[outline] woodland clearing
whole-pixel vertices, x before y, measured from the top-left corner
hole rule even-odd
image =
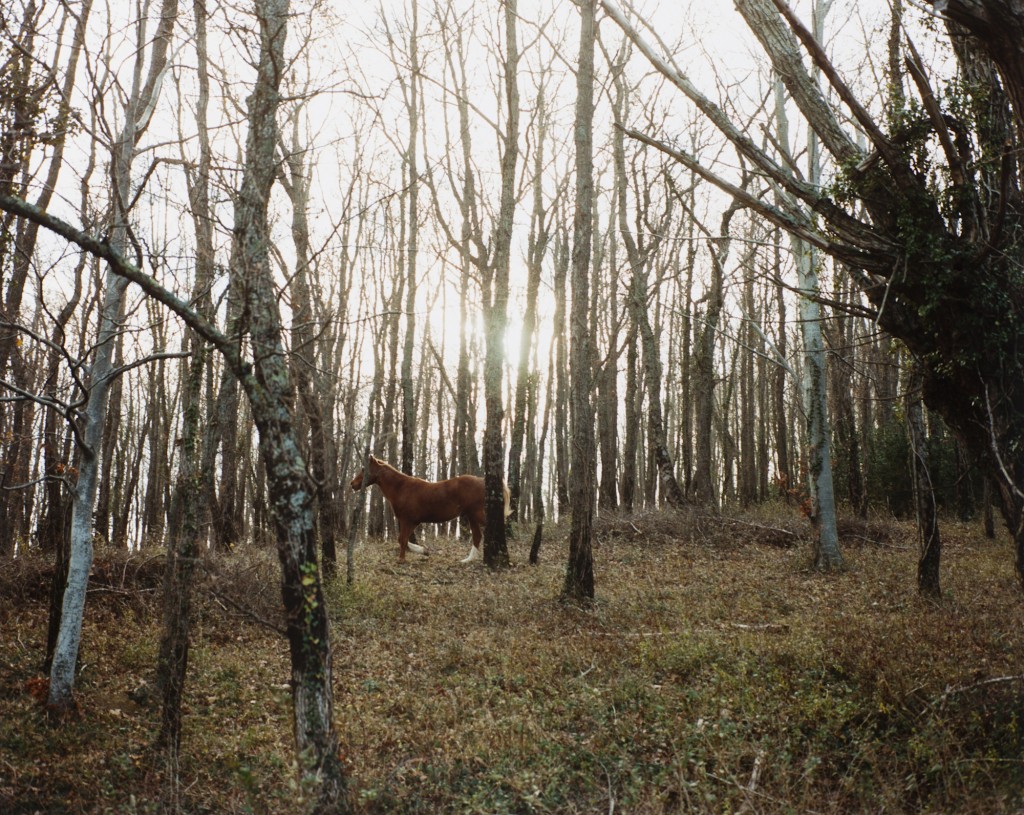
[[[825,577],[809,569],[808,529],[792,509],[775,506],[751,514],[718,516],[659,512],[602,519],[596,530],[597,602],[587,611],[557,601],[565,564],[565,529],[547,528],[539,566],[525,565],[529,534],[510,544],[514,568],[500,572],[459,564],[466,544],[420,531],[433,555],[398,566],[394,541],[369,540],[355,549],[355,584],[327,583],[334,662],[335,717],[351,780],[350,795],[358,813],[1020,812],[1024,803],[1020,718],[1024,696],[1024,622],[1008,539],[986,540],[979,525],[944,523],[943,597],[935,603],[916,594],[916,528],[890,519],[841,522],[846,571]],[[168,790],[166,769],[150,750],[160,713],[148,690],[158,650],[162,556],[99,551],[90,586],[75,717],[55,727],[39,702],[49,566],[33,557],[9,560],[0,571],[0,811],[7,813],[130,813],[135,812],[300,813],[310,804],[295,778],[286,640],[272,629],[280,623],[279,579],[273,552],[248,550],[207,563],[197,604],[178,788]]]

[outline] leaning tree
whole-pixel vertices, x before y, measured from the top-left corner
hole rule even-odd
[[[835,182],[825,187],[810,184],[795,171],[791,155],[748,135],[694,85],[682,71],[650,43],[612,2],[601,0],[605,10],[667,78],[702,111],[780,194],[771,203],[729,183],[690,154],[654,134],[631,131],[634,137],[665,152],[760,215],[826,253],[854,277],[881,327],[904,342],[923,370],[925,400],[958,435],[999,489],[1003,515],[1015,542],[1017,576],[1024,586],[1024,203],[1021,192],[1024,164],[1019,153],[1024,119],[1024,0],[929,0],[945,28],[961,80],[940,94],[906,31],[900,31],[901,67],[916,92],[901,104],[876,112],[861,101],[812,33],[783,0],[735,0],[735,6],[755,34],[797,108],[835,161]],[[830,92],[824,92],[807,63],[824,78]]]

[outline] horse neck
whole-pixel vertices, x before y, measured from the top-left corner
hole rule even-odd
[[[382,465],[376,477],[376,482],[385,496],[390,499],[401,487],[404,481],[410,478],[389,465]]]

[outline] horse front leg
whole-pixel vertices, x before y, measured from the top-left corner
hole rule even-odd
[[[399,562],[405,562],[406,553],[410,551],[416,554],[427,554],[426,550],[422,547],[415,543],[410,541],[410,537],[415,529],[416,524],[404,521],[400,521],[399,528],[399,541],[400,547]]]
[[[474,518],[470,517],[468,520],[471,528],[473,539],[473,545],[466,557],[461,560],[462,563],[467,564],[473,562],[481,558],[481,550],[480,546],[482,538],[482,531],[480,523]]]

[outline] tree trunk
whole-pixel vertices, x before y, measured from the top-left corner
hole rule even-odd
[[[591,535],[594,509],[595,454],[594,447],[594,413],[590,391],[593,373],[588,314],[594,199],[593,174],[594,58],[596,0],[584,0],[580,3],[581,17],[580,47],[576,79],[577,95],[574,132],[576,179],[572,256],[571,371],[570,399],[572,414],[572,448],[571,521],[568,562],[562,596],[571,603],[590,603],[594,597],[594,573]]]
[[[712,443],[712,431],[714,415],[715,365],[716,336],[724,300],[723,287],[724,265],[728,257],[731,244],[729,229],[732,218],[740,206],[735,201],[722,215],[719,237],[711,248],[711,279],[706,297],[706,311],[702,319],[695,320],[697,326],[692,376],[695,407],[695,467],[693,485],[693,497],[697,502],[707,505],[714,505],[717,500],[712,469],[713,456]]]
[[[547,136],[546,115],[542,87],[538,105],[540,112],[539,130],[533,159],[533,208],[527,255],[528,273],[525,308],[520,338],[519,356],[516,380],[513,421],[509,452],[508,483],[512,513],[508,521],[520,522],[526,519],[520,508],[522,498],[522,455],[528,415],[536,413],[535,392],[530,386],[535,374],[531,369],[530,355],[537,324],[537,305],[543,264],[550,238],[543,194],[544,149]],[[534,399],[527,402],[532,391]]]
[[[486,412],[486,425],[484,437],[484,459],[486,522],[484,532],[484,561],[491,569],[509,566],[504,508],[504,448],[502,430],[504,412],[502,382],[505,355],[504,346],[507,312],[510,255],[516,202],[516,170],[518,161],[519,115],[519,96],[517,75],[519,59],[516,30],[518,18],[516,0],[504,0],[505,46],[504,81],[506,116],[501,158],[501,194],[494,239],[493,258],[484,273],[485,282],[484,299],[486,346],[484,381]]]
[[[104,435],[108,396],[114,374],[113,359],[114,346],[121,333],[122,304],[127,281],[108,268],[95,353],[90,370],[89,389],[83,417],[81,464],[73,497],[68,575],[62,608],[60,628],[51,666],[48,706],[59,711],[67,711],[73,704],[73,692],[88,580],[93,558],[93,520],[99,476],[99,456]],[[116,143],[111,162],[114,185],[114,212],[110,246],[121,255],[127,247],[128,205],[131,200],[131,171],[138,139],[147,122],[142,118],[151,104],[155,104],[177,13],[177,0],[163,0],[159,25],[151,46],[149,75],[142,87],[143,61],[147,54],[144,50],[137,55],[132,89],[125,115],[125,123]]]
[[[414,475],[414,450],[416,427],[414,390],[412,370],[415,341],[415,305],[416,301],[419,213],[418,199],[419,181],[417,146],[419,131],[419,92],[420,82],[418,14],[419,3],[415,2],[411,6],[411,27],[408,33],[410,62],[408,79],[399,77],[406,96],[406,106],[409,123],[408,143],[403,162],[406,169],[406,193],[408,201],[407,217],[402,219],[403,230],[407,235],[400,255],[406,276],[404,313],[406,326],[401,365],[402,425],[401,470],[408,475]]]
[[[554,475],[558,517],[563,517],[568,513],[570,504],[569,483],[569,434],[567,408],[569,397],[569,355],[567,351],[566,324],[566,288],[570,257],[568,237],[560,231],[555,252],[554,286],[555,308],[553,324],[555,335],[555,370]]]
[[[831,433],[827,402],[827,380],[818,277],[818,254],[810,243],[790,234],[798,272],[798,307],[803,345],[804,376],[802,387],[808,464],[810,519],[815,531],[813,554],[814,566],[821,571],[834,571],[842,568],[843,562],[838,543],[832,470]],[[776,116],[779,141],[785,150],[789,149],[788,121],[786,115],[782,80],[776,82]],[[816,185],[820,183],[819,138],[812,129],[808,136],[808,167],[810,182]],[[816,16],[816,26],[823,26],[822,14]]]
[[[746,315],[741,334],[740,360],[739,417],[739,433],[740,437],[738,495],[741,507],[747,508],[757,501],[757,455],[755,447],[755,410],[754,357],[757,335],[751,323],[758,318],[755,308],[753,288],[754,269],[744,268],[743,302]]]
[[[318,378],[316,338],[317,331],[310,287],[311,268],[309,228],[307,214],[312,169],[307,158],[311,153],[301,141],[298,111],[292,118],[293,127],[290,148],[281,171],[285,187],[292,205],[291,231],[295,250],[296,264],[290,287],[293,313],[292,322],[292,371],[298,396],[298,403],[308,431],[308,443],[303,446],[308,453],[312,477],[317,486],[317,530],[325,575],[333,575],[336,571],[336,541],[339,533],[335,494],[337,488],[336,453],[330,421],[333,406],[325,401],[323,391],[316,386]]]
[[[684,503],[684,497],[675,476],[674,467],[668,446],[662,400],[662,378],[660,354],[648,312],[648,267],[661,242],[671,220],[671,198],[653,238],[647,243],[640,243],[629,227],[627,216],[628,181],[626,171],[623,129],[619,126],[615,129],[613,139],[613,158],[615,166],[618,230],[623,240],[631,270],[631,279],[628,298],[629,311],[641,343],[644,380],[648,402],[648,444],[657,473],[663,499],[676,508]],[[621,74],[618,73],[615,111],[616,122],[621,123],[625,118],[628,100]]]
[[[786,396],[786,379],[787,373],[784,367],[780,365],[775,368],[773,383],[777,477],[781,494],[788,503],[794,484],[790,462]],[[776,347],[781,359],[785,359],[787,352],[787,334],[785,294],[781,276],[780,247],[780,233],[776,229],[773,234],[775,291],[778,320]]]
[[[267,477],[270,511],[276,533],[292,672],[293,712],[297,753],[302,773],[317,793],[316,811],[326,813],[347,811],[345,774],[338,754],[338,739],[333,725],[332,664],[327,615],[317,565],[314,510],[315,487],[311,482],[298,447],[291,413],[292,395],[282,342],[282,328],[275,286],[269,260],[267,204],[276,171],[277,113],[289,8],[286,0],[257,0],[261,44],[256,83],[247,103],[248,132],[241,188],[235,204],[235,225],[231,272],[244,287],[253,358],[253,375],[242,379],[259,433],[259,446]]]
[[[157,742],[169,752],[168,765],[176,777],[182,725],[181,707],[189,661],[191,622],[191,602],[195,564],[205,543],[204,522],[208,513],[208,492],[203,470],[205,457],[202,445],[209,442],[201,430],[201,402],[204,379],[210,356],[198,334],[188,330],[185,341],[191,353],[183,392],[180,461],[170,513],[171,519],[164,579],[163,624],[157,670],[157,686],[161,696],[161,724]],[[187,176],[189,199],[196,240],[195,278],[192,299],[199,313],[212,321],[214,312],[210,290],[215,274],[212,220],[210,216],[209,189],[212,158],[206,113],[210,94],[207,51],[206,0],[193,0],[199,92],[196,110],[198,131],[199,160],[194,171]]]
[[[941,543],[937,515],[936,498],[929,467],[927,443],[922,402],[923,373],[916,361],[911,361],[905,398],[915,501],[918,525],[919,555],[917,575],[918,589],[922,594],[933,597],[941,597],[940,576]]]
[[[621,480],[621,502],[627,512],[633,513],[637,490],[637,474],[638,440],[640,429],[640,418],[638,372],[639,358],[636,326],[632,324],[627,341],[627,349],[625,403],[625,433],[622,456],[623,468]]]

